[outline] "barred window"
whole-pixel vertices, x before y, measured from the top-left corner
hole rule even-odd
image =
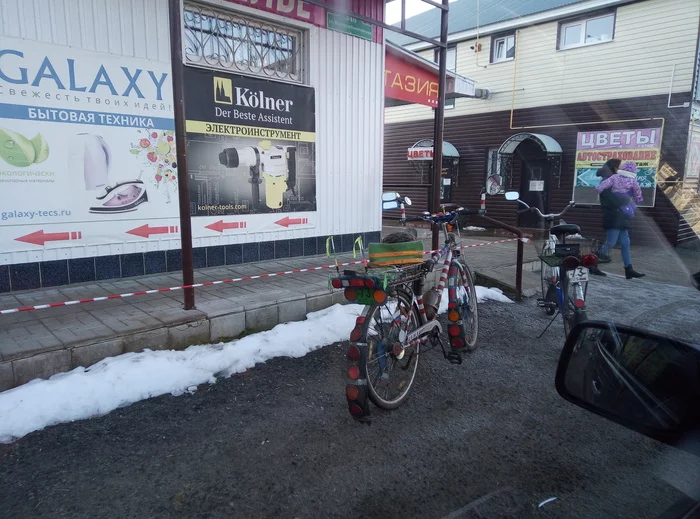
[[[195,4],[186,3],[184,13],[184,42],[186,63],[217,68],[236,73],[240,73],[296,82],[304,82],[304,33],[298,30],[230,12],[217,10]]]

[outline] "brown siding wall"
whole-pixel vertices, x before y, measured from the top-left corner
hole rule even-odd
[[[485,181],[487,150],[501,145],[506,138],[520,132],[548,134],[559,142],[563,150],[560,186],[555,180],[550,181],[549,210],[553,212],[563,208],[572,197],[577,132],[587,130],[607,130],[661,126],[661,120],[646,120],[621,123],[603,122],[636,119],[665,118],[660,167],[666,164],[682,175],[684,170],[690,115],[690,108],[668,109],[666,95],[640,98],[542,107],[515,111],[512,130],[509,111],[445,119],[445,140],[450,142],[460,151],[460,170],[458,184],[453,190],[453,200],[473,209],[478,206],[480,193]],[[406,149],[422,138],[432,138],[433,130],[432,120],[385,125],[384,190],[395,188],[413,199],[414,204],[410,211],[414,213],[427,209],[427,185],[420,186],[417,176],[406,159]],[[661,190],[657,189],[655,208],[642,209],[631,230],[636,243],[658,240],[656,226],[671,244],[676,244],[679,222],[679,213]],[[566,219],[579,224],[586,236],[602,236],[600,209],[595,207],[577,207],[568,213]],[[501,196],[487,196],[487,206],[490,216],[511,224],[517,224],[516,207]],[[519,189],[521,162],[516,151],[512,188]],[[673,95],[672,104],[679,104],[690,100],[690,93]],[[516,129],[522,126],[549,126],[541,128]],[[601,124],[579,124],[597,121]]]

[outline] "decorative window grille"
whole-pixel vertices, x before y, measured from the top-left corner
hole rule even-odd
[[[184,39],[185,63],[221,69],[226,71],[300,83],[305,82],[305,33],[299,30],[231,12],[214,9],[196,4],[186,3],[184,11]]]

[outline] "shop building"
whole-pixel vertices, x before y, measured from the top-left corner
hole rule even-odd
[[[46,3],[9,0],[0,5],[0,292],[4,292],[180,270],[182,263],[179,197],[180,175],[187,175],[195,269],[325,252],[327,237],[333,236],[337,250],[349,250],[358,235],[369,241],[378,239],[381,226],[380,206],[384,93],[384,34],[380,27],[297,0],[251,2],[244,0],[184,1],[182,26],[188,172],[177,165],[168,0],[74,0]],[[383,1],[352,0],[347,7],[367,20],[383,20]]]
[[[505,190],[519,190],[523,199],[547,212],[557,212],[573,199],[579,204],[566,218],[580,224],[586,236],[600,236],[600,211],[597,206],[595,170],[610,157],[636,162],[645,200],[632,228],[636,242],[657,240],[660,233],[673,245],[698,240],[697,220],[692,209],[697,203],[697,172],[685,171],[689,151],[695,149],[691,120],[692,103],[698,99],[695,83],[700,5],[696,0],[679,0],[670,4],[663,0],[546,0],[539,2],[483,0],[450,4],[448,68],[474,82],[475,88],[487,94],[482,97],[447,101],[443,147],[456,150],[443,161],[443,199],[473,207],[478,206],[481,191],[486,189],[488,212],[495,218],[526,228],[538,228],[541,224],[529,214],[517,217],[513,203],[504,201]],[[396,190],[414,199],[413,212],[427,209],[431,174],[427,163],[419,164],[421,155],[410,150],[424,149],[432,136],[433,108],[413,105],[385,108],[384,190]],[[406,28],[428,35],[439,35],[439,16],[430,12],[408,19]],[[429,45],[401,36],[387,35],[392,41],[433,61],[437,53]]]

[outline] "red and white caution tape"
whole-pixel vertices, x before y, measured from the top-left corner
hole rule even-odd
[[[238,278],[214,281],[210,281],[174,287],[155,289],[105,296],[69,301],[47,304],[0,310],[0,315],[36,310],[68,306],[84,303],[89,303],[115,299],[121,299],[136,296],[155,294],[185,289],[206,287],[216,285],[268,278],[292,274],[330,269],[354,265],[366,264],[366,260],[363,260],[306,268],[250,276],[246,276]],[[508,242],[517,240],[517,238],[469,245],[458,246],[457,249],[464,249]],[[426,255],[434,253],[438,251],[425,251]]]

